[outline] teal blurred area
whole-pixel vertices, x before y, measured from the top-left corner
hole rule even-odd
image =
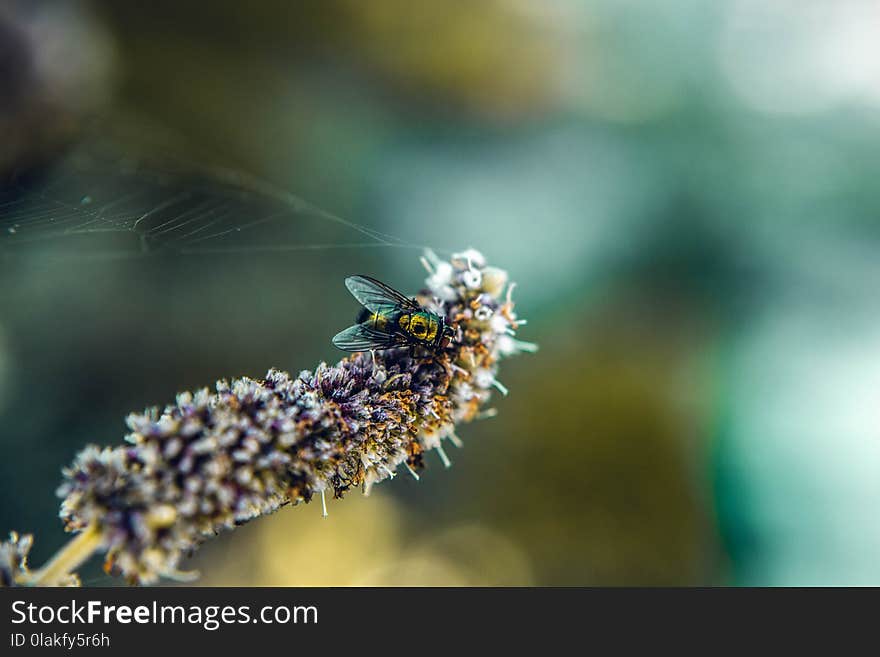
[[[341,282],[348,274],[366,272],[408,291],[421,287],[423,246],[445,255],[472,246],[512,274],[523,339],[540,343],[540,352],[503,363],[499,378],[512,392],[497,400],[498,416],[459,430],[465,444],[448,472],[433,460],[420,482],[399,479],[332,505],[328,522],[313,505],[284,511],[209,542],[193,559],[205,584],[622,585],[863,585],[880,583],[880,526],[873,511],[880,502],[880,157],[880,4],[858,0],[832,2],[537,0],[309,2],[11,2],[0,7],[0,439],[0,529],[35,533],[35,565],[66,540],[57,516],[60,470],[85,443],[120,443],[125,415],[222,378],[280,368],[294,372],[340,358],[328,339],[357,312]],[[301,573],[298,556],[324,554],[321,565]],[[85,582],[110,584],[91,563]]]

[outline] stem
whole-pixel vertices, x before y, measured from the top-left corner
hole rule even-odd
[[[75,570],[99,548],[103,539],[103,535],[96,524],[92,524],[73,538],[42,568],[27,575],[19,583],[32,586],[57,586],[60,580]]]

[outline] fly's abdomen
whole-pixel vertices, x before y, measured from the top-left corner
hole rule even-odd
[[[379,309],[377,312],[372,312],[366,309],[362,310],[357,319],[357,323],[368,323],[370,327],[378,331],[389,333],[394,332],[399,312],[395,311],[392,307]]]

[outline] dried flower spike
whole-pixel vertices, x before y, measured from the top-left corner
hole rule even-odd
[[[291,503],[308,502],[316,495],[340,497],[353,486],[366,491],[404,466],[417,479],[427,451],[435,450],[444,464],[450,465],[442,442],[460,443],[454,426],[478,418],[493,389],[508,393],[496,377],[498,358],[535,348],[513,338],[517,324],[505,271],[487,265],[481,253],[470,249],[444,262],[429,251],[422,260],[430,274],[419,302],[451,325],[457,334],[453,346],[440,352],[400,349],[355,354],[332,366],[321,363],[315,371],[302,371],[296,378],[273,368],[261,381],[245,378],[218,382],[213,392],[206,389],[181,394],[161,412],[156,407],[128,417],[127,445],[110,448],[86,447],[64,473],[61,515],[69,531],[81,532],[83,549],[70,549],[71,559],[58,555],[52,577],[40,570],[29,579],[32,583],[57,584],[67,572],[63,563],[79,564],[87,547],[107,551],[105,570],[124,574],[131,582],[152,583],[162,576],[180,578],[179,561],[206,538]]]

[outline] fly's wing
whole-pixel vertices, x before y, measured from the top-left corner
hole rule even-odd
[[[340,349],[351,352],[387,349],[404,345],[405,341],[401,336],[376,330],[368,322],[354,325],[336,334],[332,339],[333,344]]]
[[[416,311],[420,309],[416,303],[399,292],[375,279],[367,276],[355,275],[345,279],[346,286],[355,298],[365,307],[372,312],[379,312],[391,306]]]

